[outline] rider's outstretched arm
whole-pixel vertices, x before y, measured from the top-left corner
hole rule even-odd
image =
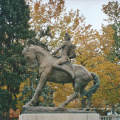
[[[65,46],[65,43],[63,43],[60,47],[53,52],[52,55],[56,54],[57,52]]]

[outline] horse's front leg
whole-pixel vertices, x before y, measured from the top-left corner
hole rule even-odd
[[[38,84],[35,92],[32,98],[25,106],[30,106],[36,103],[38,99],[39,95],[41,95],[42,92],[44,88],[46,81],[47,77],[48,76],[44,73],[43,72],[40,78],[40,80]]]

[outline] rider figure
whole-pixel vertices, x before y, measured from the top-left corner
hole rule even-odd
[[[67,61],[70,61],[69,55],[72,44],[71,40],[70,42],[71,36],[67,33],[65,33],[65,37],[64,38],[65,40],[60,47],[53,52],[52,55],[56,54],[60,49],[62,49],[61,56],[61,58],[57,59],[53,65],[54,68],[62,70],[66,72],[71,75],[74,80],[74,78],[75,76],[72,70],[69,70],[66,66],[66,68],[61,67],[63,66],[59,66],[61,65]]]

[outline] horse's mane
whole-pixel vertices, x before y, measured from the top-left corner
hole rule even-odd
[[[47,45],[41,41],[39,41],[36,39],[33,40],[29,39],[28,42],[30,45],[34,45],[42,47],[43,49],[49,52],[51,51],[48,49],[48,45]]]
[[[28,43],[30,46],[31,47],[35,46],[34,47],[38,46],[36,47],[41,47],[45,50],[50,53],[52,51],[48,49],[48,45],[46,45],[46,44],[42,42],[37,39],[32,40],[30,39],[29,38]],[[58,55],[51,55],[54,57],[58,59],[61,57]],[[33,45],[34,46],[32,46],[32,45]]]

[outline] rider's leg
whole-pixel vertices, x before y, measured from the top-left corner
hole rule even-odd
[[[60,58],[61,59],[56,60],[54,64],[53,65],[54,68],[65,71],[66,72],[71,75],[74,80],[74,78],[75,76],[72,70],[70,71],[67,67],[65,68],[64,66],[64,68],[61,66],[59,65],[64,63],[68,60],[64,59]]]

